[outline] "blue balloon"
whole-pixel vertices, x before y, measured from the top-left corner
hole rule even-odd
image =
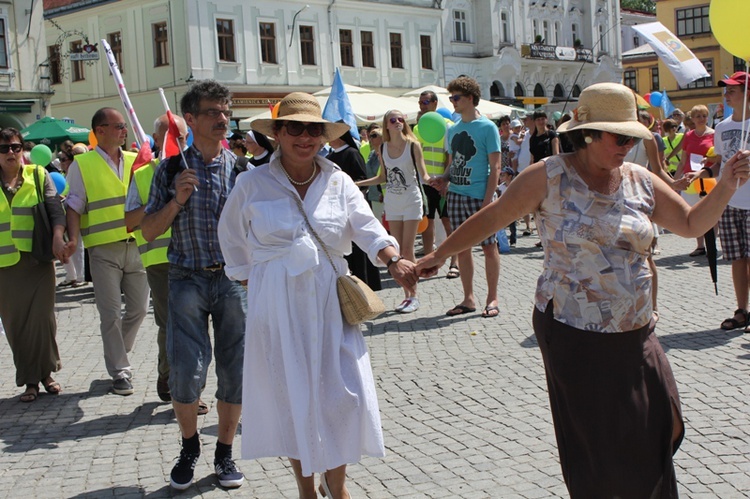
[[[190,147],[193,143],[194,138],[192,130],[189,126],[188,129],[188,134],[186,138],[186,147]]]
[[[50,176],[54,183],[56,190],[58,194],[62,194],[64,191],[67,185],[65,177],[61,173],[57,172],[51,172]]]
[[[662,95],[661,93],[657,91],[653,91],[650,95],[650,102],[651,106],[656,107],[660,107],[662,102]]]
[[[155,143],[154,139],[151,135],[147,134],[146,133],[146,137],[152,150],[155,148]]]
[[[442,107],[436,110],[436,112],[442,116],[447,119],[452,119],[452,115],[453,113],[446,108]]]

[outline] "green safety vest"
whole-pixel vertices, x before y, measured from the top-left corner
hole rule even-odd
[[[678,147],[681,143],[683,139],[684,135],[683,133],[677,133],[674,140],[671,144],[669,140],[668,135],[663,136],[663,140],[665,145],[664,156],[665,158],[672,152],[674,148]],[[668,170],[670,173],[674,173],[679,165],[680,159],[680,152],[671,158],[667,161]]]
[[[19,262],[20,258],[20,252],[32,252],[32,236],[34,227],[33,208],[39,201],[36,186],[38,177],[37,173],[40,167],[33,165],[22,166],[23,184],[15,194],[10,205],[5,195],[0,193],[0,267],[9,267]]]
[[[89,248],[128,239],[129,235],[124,220],[126,191],[136,154],[128,152],[123,152],[123,180],[120,179],[96,150],[76,156],[87,197],[87,203],[85,211],[81,216],[81,234],[85,247]]]
[[[167,253],[171,238],[171,228],[151,242],[146,241],[140,228],[133,231],[137,243],[144,267],[147,267],[158,264],[168,263]],[[157,164],[152,162],[139,168],[133,173],[133,180],[136,184],[142,205],[145,206],[147,203],[152,182]]]
[[[426,142],[419,134],[418,129],[418,125],[414,125],[413,131],[421,145],[427,174],[431,176],[444,174],[445,168],[445,161],[446,157],[445,142],[445,136],[439,142],[430,143]],[[448,127],[454,125],[451,120],[444,118]]]

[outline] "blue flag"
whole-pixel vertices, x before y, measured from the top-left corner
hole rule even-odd
[[[671,116],[675,109],[670,99],[668,97],[665,89],[662,93],[661,109],[662,109],[664,118],[667,118]]]
[[[327,120],[333,122],[338,122],[342,121],[350,126],[350,134],[359,142],[360,137],[355,116],[345,88],[343,80],[337,67],[335,74],[333,84],[325,107],[323,111],[322,117]]]

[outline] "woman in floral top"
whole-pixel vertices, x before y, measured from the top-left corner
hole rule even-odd
[[[677,488],[672,459],[684,432],[676,384],[668,362],[656,336],[650,331],[652,278],[646,261],[653,236],[651,220],[684,238],[702,234],[715,224],[733,193],[750,175],[749,152],[739,153],[726,164],[718,186],[702,201],[691,208],[665,182],[641,166],[623,162],[627,152],[641,139],[651,139],[651,132],[637,121],[636,97],[629,88],[611,82],[589,86],[581,95],[573,119],[560,127],[574,145],[574,152],[548,157],[524,170],[501,197],[462,225],[433,253],[422,258],[417,269],[421,276],[432,276],[448,257],[471,246],[524,214],[534,211],[545,253],[544,268],[537,285],[533,324],[544,362],[563,475],[571,497],[677,497]]]

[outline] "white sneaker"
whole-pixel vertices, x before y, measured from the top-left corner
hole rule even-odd
[[[406,306],[401,309],[401,313],[409,313],[414,312],[419,309],[419,301],[417,297],[413,297],[408,300],[409,302]]]
[[[406,298],[408,299],[404,299],[394,310],[397,312],[402,312],[403,308],[410,304],[409,303],[410,299]]]

